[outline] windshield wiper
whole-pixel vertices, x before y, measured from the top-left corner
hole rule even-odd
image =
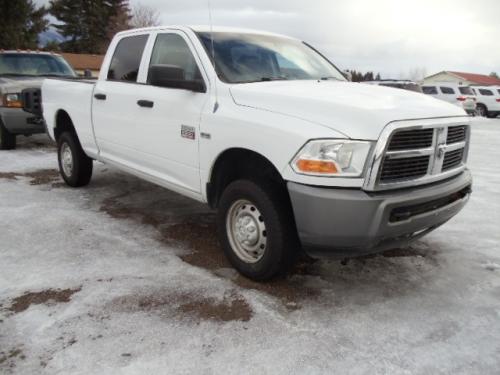
[[[337,77],[329,76],[327,77],[321,77],[320,80],[325,81],[332,79],[338,81],[343,81]]]
[[[35,75],[29,74],[13,73],[0,73],[0,76],[4,76],[19,77],[32,77]]]
[[[285,77],[263,77],[259,80],[263,82],[270,81],[274,81],[287,80],[287,78]]]

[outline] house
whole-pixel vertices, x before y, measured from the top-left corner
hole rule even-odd
[[[68,62],[74,69],[79,75],[83,75],[86,69],[91,71],[93,77],[98,77],[100,69],[105,55],[80,54],[72,53],[60,53]]]
[[[468,73],[449,71],[442,71],[442,72],[432,75],[423,79],[423,84],[430,84],[440,82],[452,82],[461,85],[497,86],[500,86],[500,79],[491,76],[479,74]]]

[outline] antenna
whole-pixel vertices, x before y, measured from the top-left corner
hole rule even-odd
[[[213,24],[212,13],[211,0],[207,0],[208,4],[209,16],[210,29],[211,47],[212,60],[213,66],[215,73],[214,82],[215,100],[213,112],[215,113],[217,110],[219,106],[218,99],[217,78],[217,72],[215,58],[214,38],[213,35]]]

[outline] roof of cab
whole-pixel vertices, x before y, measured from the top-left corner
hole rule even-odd
[[[174,29],[186,31],[203,32],[209,32],[220,33],[218,32],[241,34],[252,34],[272,36],[281,37],[291,39],[296,39],[289,36],[284,35],[260,30],[219,26],[199,25],[167,25],[163,26],[159,26],[144,28],[134,29],[123,31],[117,34],[119,36],[141,32],[149,32],[165,30],[174,30]]]

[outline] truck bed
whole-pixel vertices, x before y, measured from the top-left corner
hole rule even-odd
[[[95,140],[92,119],[92,98],[96,82],[95,80],[76,78],[51,78],[45,80],[43,84],[41,93],[43,100],[43,115],[47,124],[48,133],[54,139],[53,129],[57,116],[62,116],[69,115],[76,130],[83,148],[91,154],[97,155],[98,149]]]

